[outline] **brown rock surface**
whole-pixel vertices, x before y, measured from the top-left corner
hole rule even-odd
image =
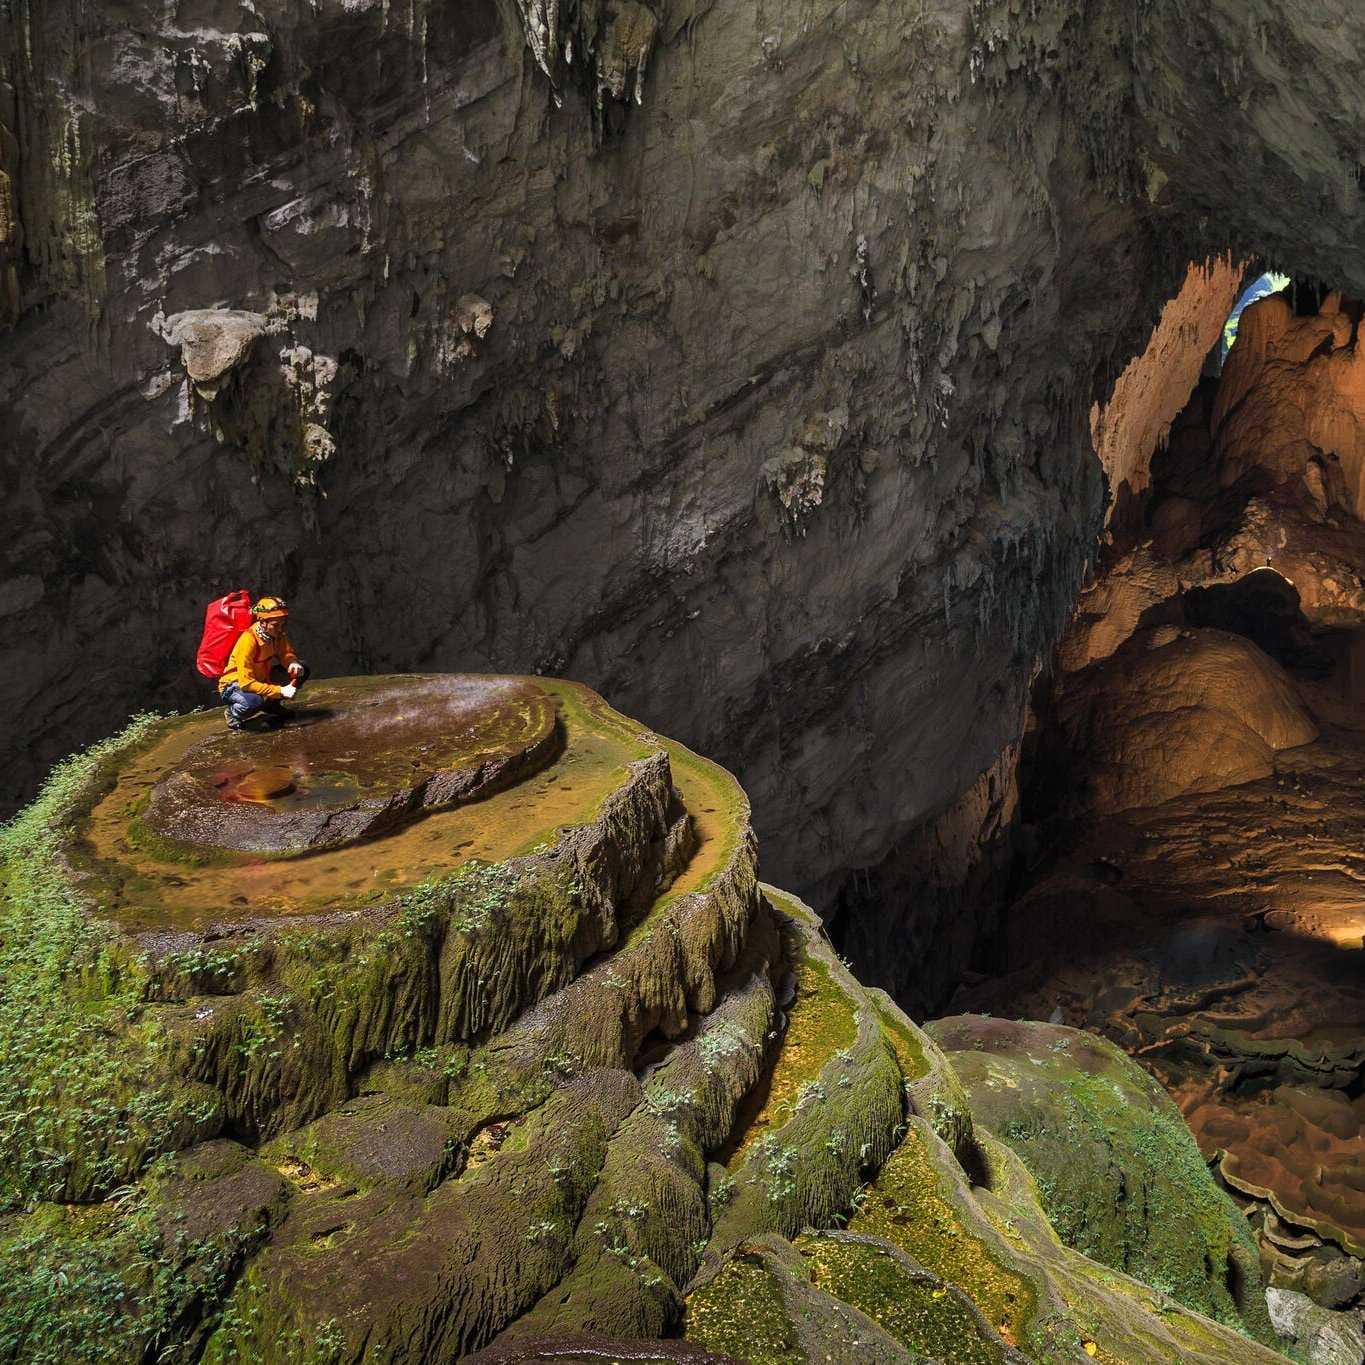
[[[1229,487],[1250,470],[1261,470],[1280,483],[1307,481],[1319,498],[1358,518],[1365,515],[1365,349],[1356,342],[1356,305],[1347,313],[1339,295],[1329,295],[1317,316],[1295,318],[1285,298],[1275,294],[1252,305],[1243,316],[1238,340],[1228,357],[1211,423],[1222,484]]]
[[[239,310],[207,309],[181,313],[167,320],[166,335],[168,340],[181,348],[181,358],[187,375],[200,395],[211,400],[231,372],[247,360],[256,341],[266,331],[266,319],[261,315]]]
[[[1081,756],[1068,802],[1070,809],[1112,812],[1140,806],[1153,806],[1186,793],[1214,790],[1263,777],[1273,772],[1275,752],[1309,743],[1318,732],[1282,669],[1246,638],[1220,631],[1156,630],[1136,636],[1112,658],[1068,678],[1056,707],[1070,752]]]
[[[1174,1092],[1203,1150],[1217,1154],[1219,1170],[1232,1189],[1270,1203],[1277,1213],[1297,1226],[1310,1228],[1356,1255],[1365,1254],[1365,1169],[1361,1159],[1365,1144],[1365,1098],[1350,1098],[1336,1090],[1282,1085],[1251,1100],[1238,1100],[1197,1086]]]
[[[1151,455],[1165,445],[1171,428],[1198,380],[1205,358],[1218,337],[1240,290],[1245,267],[1227,258],[1191,266],[1179,293],[1167,303],[1142,355],[1135,356],[1119,377],[1106,404],[1093,406],[1090,416],[1092,440],[1109,482],[1112,519],[1116,503],[1143,493],[1149,485]]]
[[[174,844],[243,852],[277,852],[334,847],[385,831],[421,813],[476,800],[527,776],[554,758],[562,741],[552,700],[530,680],[467,675],[405,676],[314,684],[306,688],[282,728],[259,733],[222,731],[194,744],[154,786],[143,820],[149,830]]]

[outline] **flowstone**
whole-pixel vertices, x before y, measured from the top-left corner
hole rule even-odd
[[[194,744],[155,785],[143,820],[148,829],[173,843],[244,852],[280,852],[333,847],[384,831],[421,812],[472,801],[513,783],[551,759],[559,744],[553,701],[542,689],[526,679],[412,676],[335,682],[310,689],[284,726],[266,732],[219,732]]]
[[[0,976],[0,1338],[0,1359],[319,1362],[445,1359],[698,1362],[866,1359],[890,1362],[1271,1361],[1261,1347],[1060,1243],[1026,1168],[979,1124],[946,1055],[881,993],[864,989],[833,953],[811,909],[759,881],[748,802],[730,774],[619,716],[583,687],[544,678],[473,686],[545,713],[519,732],[560,737],[544,766],[476,801],[430,811],[367,841],[318,852],[186,854],[186,845],[137,828],[150,791],[232,741],[206,735],[218,716],[149,718],[56,772],[41,799],[1,834]],[[386,713],[403,693],[449,698],[472,680],[351,680],[313,694]],[[425,725],[429,770],[463,772],[488,758],[489,731]],[[364,764],[384,781],[402,765],[383,745]]]

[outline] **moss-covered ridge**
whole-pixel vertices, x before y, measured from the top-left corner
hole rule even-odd
[[[1090,1260],[1060,1241],[1049,1222],[1039,1188],[1018,1158],[976,1116],[949,1058],[881,993],[861,989],[833,956],[810,909],[768,889],[783,928],[798,945],[798,974],[787,1031],[803,1061],[777,1057],[764,1103],[746,1115],[749,1128],[731,1144],[741,1179],[729,1173],[711,1247],[687,1303],[686,1334],[701,1344],[758,1362],[795,1362],[845,1358],[853,1342],[859,1359],[967,1361],[1220,1361],[1279,1359],[1246,1336],[1184,1307],[1168,1294]],[[877,1043],[896,1068],[905,1110],[879,1138],[885,1161],[870,1144],[863,1166],[840,1167],[846,1134],[859,1117],[873,1129],[888,1122],[864,1088],[841,1084],[835,1040],[861,1034],[875,1020]],[[1217,1194],[1203,1166],[1185,1171],[1193,1201]],[[828,1104],[820,1091],[832,1076],[841,1098]],[[843,1191],[838,1211],[825,1213],[833,1189]]]
[[[415,849],[444,853],[444,872],[396,894],[386,885],[291,914],[269,905],[212,911],[212,891],[305,867],[336,885],[335,859],[168,861],[163,850],[109,834],[137,814],[137,792],[119,788],[128,771],[171,749],[198,719],[147,720],[58,774],[43,801],[9,832],[7,948],[51,963],[27,1001],[43,1029],[12,1017],[11,1037],[34,1045],[9,1056],[5,1082],[14,1095],[32,1093],[52,1059],[76,996],[84,990],[109,1065],[50,1095],[57,1122],[19,1112],[6,1134],[7,1206],[19,1211],[45,1199],[113,1197],[148,1207],[154,1182],[137,1176],[154,1156],[226,1135],[248,1164],[286,1182],[285,1216],[251,1266],[218,1326],[213,1351],[253,1351],[253,1309],[275,1291],[297,1308],[298,1270],[287,1263],[291,1232],[340,1187],[372,1182],[371,1199],[431,1197],[432,1209],[385,1207],[415,1241],[422,1223],[444,1240],[444,1217],[487,1208],[487,1184],[503,1167],[502,1134],[545,1154],[531,1139],[548,1114],[559,1114],[549,1139],[568,1231],[593,1180],[589,1133],[608,1139],[640,1104],[632,1066],[649,1039],[695,1034],[652,1087],[636,1128],[663,1121],[673,1164],[704,1206],[687,1153],[720,1144],[735,1103],[756,1078],[771,1017],[773,934],[750,932],[761,912],[747,802],[727,773],[619,717],[585,689],[547,682],[567,743],[561,759],[526,785],[457,814],[440,814],[365,850],[404,874]],[[473,1291],[465,1320],[436,1293],[417,1312],[448,1323],[452,1341],[476,1346],[558,1277],[535,1279],[527,1239],[549,1245],[550,1211],[512,1196],[504,1271],[520,1284],[511,1301]],[[268,1329],[280,1352],[333,1331],[321,1300],[292,1337],[278,1318]],[[39,1281],[47,1261],[30,1213],[5,1230]],[[239,1221],[229,1209],[214,1231],[236,1247]],[[131,1337],[161,1328],[153,1316],[124,1322]],[[691,1270],[677,1250],[659,1255],[684,1280]],[[308,1242],[309,1254],[345,1236],[336,1228]],[[209,908],[183,915],[179,892]],[[46,887],[54,913],[37,914]],[[483,1216],[469,1223],[482,1246]]]
[[[508,848],[541,847],[495,866],[451,858],[452,870],[398,895],[378,893],[367,903],[329,913],[262,918],[247,912],[235,923],[225,915],[200,931],[123,933],[98,919],[100,879],[83,832],[126,756],[144,752],[186,721],[145,722],[62,773],[60,809],[49,800],[14,824],[5,872],[12,925],[6,951],[47,962],[46,993],[15,1025],[17,1091],[43,1094],[52,1070],[37,1021],[51,1018],[54,1038],[73,1003],[96,1031],[110,1064],[83,1070],[76,1090],[90,1099],[76,1107],[70,1087],[61,1099],[11,1124],[12,1166],[45,1162],[44,1196],[85,1198],[129,1180],[153,1153],[224,1132],[253,1141],[305,1122],[347,1098],[363,1068],[390,1054],[489,1035],[537,999],[570,981],[582,962],[610,945],[686,864],[691,822],[674,795],[665,751],[642,741],[612,779],[616,783],[581,825],[538,829],[517,810],[501,834]],[[625,721],[582,704],[575,724],[621,730]],[[170,882],[222,876],[227,869],[171,866]],[[261,864],[240,867],[248,892]],[[369,847],[372,862],[394,851],[382,842]]]
[[[975,1116],[1022,1158],[1037,1183],[1052,1227],[1064,1241],[1101,1263],[1124,1271],[1217,1320],[1249,1326],[1264,1340],[1272,1335],[1257,1272],[1258,1252],[1240,1209],[1208,1180],[1205,1163],[1177,1108],[1155,1080],[1130,1064],[1113,1044],[1081,1031],[1047,1024],[1021,1024],[979,1016],[963,1016],[927,1026],[969,1091]]]
[[[3,967],[20,988],[0,1004],[3,1206],[0,1210],[0,1359],[393,1360],[549,1351],[559,1338],[658,1339],[680,1331],[721,1355],[756,1360],[846,1359],[923,1360],[1270,1360],[1259,1346],[1060,1243],[1028,1169],[981,1125],[946,1055],[880,992],[864,990],[831,951],[810,908],[759,883],[747,800],[728,773],[618,716],[584,688],[542,680],[565,736],[561,755],[512,789],[350,849],[279,860],[183,862],[121,837],[159,763],[201,719],[147,720],[57,771],[39,803],[3,832]],[[390,878],[356,876],[358,853]]]

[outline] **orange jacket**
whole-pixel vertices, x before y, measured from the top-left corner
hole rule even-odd
[[[231,684],[235,683],[245,691],[254,692],[271,699],[281,698],[281,687],[270,682],[271,667],[277,662],[286,668],[298,659],[283,629],[273,641],[262,642],[253,625],[242,633],[233,648],[225,671],[220,678],[218,686],[220,694]]]

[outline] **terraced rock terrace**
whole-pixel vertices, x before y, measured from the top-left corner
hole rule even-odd
[[[585,824],[626,775],[628,765],[652,752],[630,724],[609,711],[595,696],[572,684],[538,680],[565,737],[553,765],[475,803],[430,813],[387,834],[382,844],[355,844],[306,857],[276,859],[257,853],[177,847],[147,836],[138,818],[163,775],[223,729],[220,715],[195,714],[156,726],[109,778],[111,784],[91,809],[70,849],[71,864],[105,911],[131,932],[206,930],[217,922],[241,920],[240,906],[250,905],[251,915],[301,915],[355,907],[474,862],[493,863],[524,854],[558,828]],[[292,752],[294,731],[287,730],[247,741],[261,744],[265,759]],[[332,693],[320,690],[310,693],[310,706],[322,704]],[[522,818],[530,807],[538,814],[534,821]]]
[[[1270,1361],[1254,1265],[1236,1295],[1207,1304],[1221,1322],[1060,1242],[1028,1165],[979,1121],[948,1056],[882,993],[864,989],[831,950],[811,909],[759,880],[747,798],[727,772],[620,716],[586,688],[558,680],[350,680],[313,692],[314,704],[383,715],[405,689],[516,701],[517,737],[436,723],[417,782],[393,780],[395,755],[370,754],[318,804],[353,810],[358,773],[376,775],[378,799],[415,791],[431,772],[494,773],[437,810],[405,795],[370,837],[319,851],[261,850],[240,834],[337,763],[323,726],[300,725],[228,753],[217,714],[144,720],[57,771],[39,801],[3,832],[0,1028],[0,1353],[27,1359],[303,1360],[540,1359],[1002,1361]],[[244,770],[287,766],[291,780],[233,801],[233,849],[145,827],[149,798],[173,773],[212,774],[240,758]],[[1196,1161],[1184,1178],[1217,1214],[1239,1217]]]
[[[464,804],[512,784],[556,755],[561,740],[552,699],[531,680],[411,676],[336,682],[307,690],[308,705],[291,710],[287,727],[236,732],[219,728],[193,743],[169,770],[163,767],[140,819],[145,828],[165,840],[221,851],[290,852],[342,845],[392,829],[417,813]]]

